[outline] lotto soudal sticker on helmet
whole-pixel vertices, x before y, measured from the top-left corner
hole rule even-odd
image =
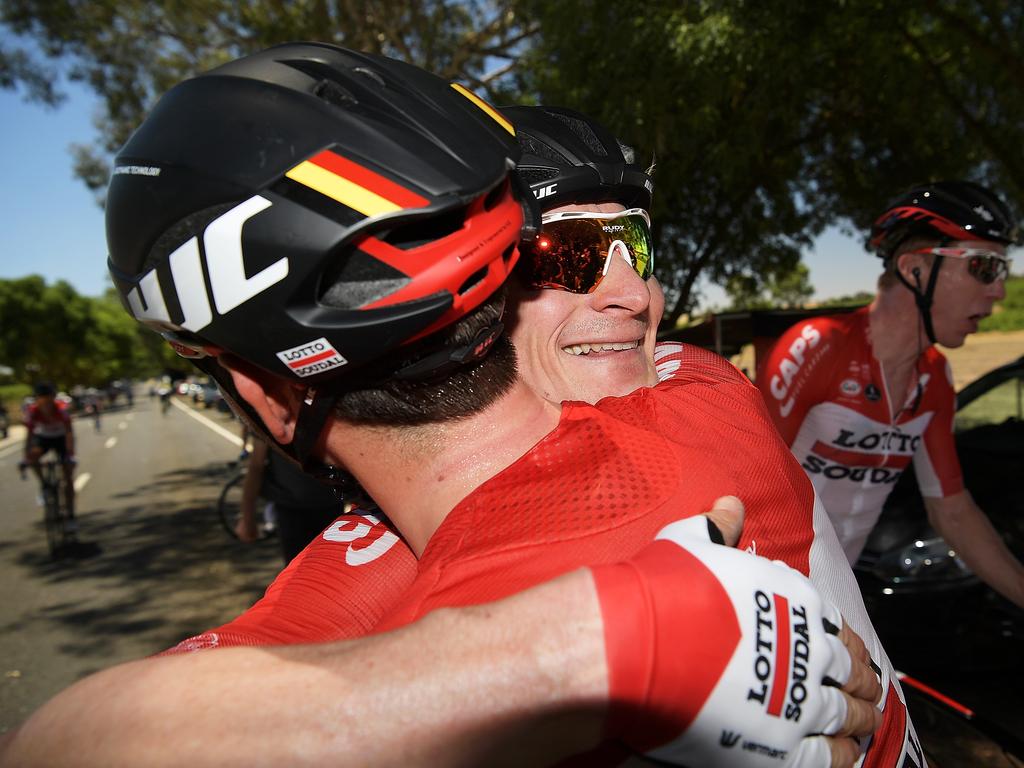
[[[277,356],[291,371],[295,375],[301,377],[307,377],[347,364],[347,360],[336,351],[326,338],[322,337],[307,343],[285,350],[277,352]]]

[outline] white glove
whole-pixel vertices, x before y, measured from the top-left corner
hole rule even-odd
[[[611,698],[610,734],[659,761],[690,766],[830,766],[830,746],[819,734],[834,734],[845,722],[848,704],[838,687],[849,679],[852,661],[837,632],[843,621],[837,609],[823,599],[807,579],[790,567],[711,542],[707,519],[698,515],[666,526],[651,544],[628,562],[592,568],[604,618]]]

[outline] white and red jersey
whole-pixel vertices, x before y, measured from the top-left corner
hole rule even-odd
[[[930,346],[920,356],[910,394],[888,392],[881,365],[873,353],[869,334],[868,309],[864,308],[846,315],[814,318],[794,325],[776,342],[756,378],[778,429],[809,477],[822,500],[851,563],[857,560],[891,490],[912,460],[923,497],[945,497],[962,491],[963,481],[952,435],[955,397],[951,373],[942,353]]]
[[[31,403],[25,411],[24,422],[30,436],[34,435],[45,438],[65,437],[71,430],[71,420],[65,404],[61,401],[53,400],[53,412],[47,413],[36,403]]]
[[[707,511],[716,498],[730,493],[742,499],[747,510],[740,548],[783,561],[805,574],[862,637],[882,672],[884,722],[867,752],[864,766],[924,766],[899,684],[869,620],[855,580],[826,515],[806,477],[773,426],[757,389],[727,361],[700,348],[662,343],[654,354],[661,383],[621,398],[606,398],[596,405],[565,403],[559,425],[518,461],[476,489],[449,513],[417,562],[405,543],[373,517],[343,516],[286,568],[254,607],[233,622],[179,644],[173,652],[237,644],[299,643],[348,638],[407,624],[437,607],[477,604],[507,596],[582,566],[619,562],[644,548],[666,523]],[[587,765],[614,764],[625,755],[606,744],[598,754],[586,756]]]

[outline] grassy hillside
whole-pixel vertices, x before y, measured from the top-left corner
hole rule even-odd
[[[982,322],[979,329],[981,332],[992,331],[1011,331],[1024,329],[1024,276],[1010,277],[1006,284],[1006,298],[996,308],[993,314]]]

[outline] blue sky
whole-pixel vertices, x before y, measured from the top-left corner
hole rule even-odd
[[[16,278],[38,273],[51,282],[64,278],[84,295],[97,296],[106,288],[106,249],[102,211],[82,182],[73,177],[70,144],[94,142],[97,133],[91,120],[99,102],[87,90],[65,83],[68,100],[56,109],[25,102],[20,92],[0,90],[0,175],[9,181],[0,190],[0,207],[4,237],[0,252],[0,278]],[[865,252],[859,242],[830,229],[816,243],[814,249],[804,255],[818,300],[873,289],[879,266],[876,259]],[[705,306],[725,304],[724,293],[713,287],[705,291]]]

